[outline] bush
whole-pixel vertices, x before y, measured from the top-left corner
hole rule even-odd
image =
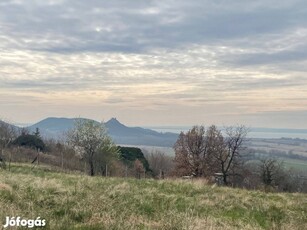
[[[137,160],[138,160],[142,163],[144,168],[145,168],[146,172],[151,171],[149,167],[149,164],[142,151],[140,148],[132,147],[121,147],[119,146],[120,157],[124,163],[130,165],[128,166],[133,166],[134,162]]]
[[[14,145],[28,147],[36,149],[42,151],[44,151],[46,147],[44,143],[40,137],[36,135],[24,134],[15,139],[13,143]]]

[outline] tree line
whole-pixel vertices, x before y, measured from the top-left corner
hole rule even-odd
[[[76,121],[74,127],[66,133],[66,141],[43,140],[38,129],[31,134],[24,129],[19,134],[7,123],[0,122],[0,167],[5,168],[5,162],[23,162],[42,163],[59,167],[65,170],[83,171],[91,175],[128,177],[132,176],[138,178],[159,178],[174,177],[201,178],[227,186],[236,186],[251,189],[259,189],[285,191],[307,192],[307,182],[302,175],[290,170],[285,170],[282,163],[274,158],[262,158],[256,161],[251,157],[246,145],[248,130],[245,126],[228,127],[222,130],[213,125],[206,128],[202,126],[195,126],[186,132],[181,132],[174,146],[175,157],[170,156],[160,151],[147,152],[135,147],[126,147],[116,146],[109,136],[103,123],[80,119]]]
[[[221,173],[224,185],[228,185],[230,176],[234,176],[241,164],[240,157],[240,152],[243,147],[244,141],[247,134],[247,129],[243,126],[225,128],[225,135],[214,125],[206,129],[202,126],[195,126],[190,130],[187,133],[181,132],[177,141],[174,146],[175,152],[175,156],[176,170],[180,176],[189,174],[198,177],[203,177],[210,176],[215,173]]]
[[[0,121],[0,168],[7,168],[11,162],[25,162],[32,163],[34,168],[36,164],[46,164],[67,171],[82,171],[92,176],[96,175],[107,176],[134,176],[139,178],[145,174],[148,176],[152,174],[148,162],[139,148],[116,146],[110,137],[108,136],[107,131],[103,123],[94,122],[90,120],[80,119],[75,122],[74,127],[65,134],[66,138],[62,140],[44,139],[41,135],[38,128],[32,133],[25,129],[16,129],[12,126],[6,123]]]
[[[203,126],[195,126],[187,132],[181,132],[177,141],[174,147],[175,153],[175,171],[177,176],[184,176],[201,177],[228,186],[228,185],[253,189],[260,189],[276,191],[301,192],[307,192],[307,179],[306,174],[291,170],[284,169],[283,162],[271,155],[268,157],[263,157],[259,159],[251,158],[251,154],[245,143],[249,143],[247,138],[248,130],[245,126],[227,127],[222,131],[213,125],[207,128]]]

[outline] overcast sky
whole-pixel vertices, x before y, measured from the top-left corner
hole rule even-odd
[[[117,1],[85,0],[0,0],[0,117],[17,123],[32,123],[49,116],[64,117],[86,117],[105,121],[114,116],[127,125],[172,125],[215,124],[219,125],[244,124],[248,126],[261,127],[307,128],[307,4],[305,0],[238,0],[234,1],[226,0],[161,0],[157,1],[145,0]]]

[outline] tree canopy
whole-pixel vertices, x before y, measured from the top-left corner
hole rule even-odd
[[[28,147],[36,149],[42,151],[44,151],[46,147],[44,142],[43,141],[39,136],[28,134],[22,134],[13,141],[13,143],[14,145]]]
[[[149,165],[149,164],[142,151],[140,148],[132,147],[119,147],[120,157],[122,161],[126,164],[129,164],[131,167],[135,161],[138,160],[142,163],[146,171],[151,171]]]
[[[236,174],[235,169],[240,162],[239,160],[242,147],[248,130],[244,126],[232,127],[227,127],[223,136],[222,131],[213,125],[206,129],[202,126],[195,126],[186,133],[182,132],[179,136],[174,148],[175,152],[175,159],[177,174],[182,175],[192,175],[197,177],[214,175],[216,173],[222,173],[224,185],[228,183],[228,177]]]
[[[107,131],[103,123],[100,123],[93,120],[81,119],[76,119],[73,129],[68,132],[68,140],[70,144],[74,147],[84,160],[85,159],[89,164],[91,176],[95,175],[95,169],[100,168],[101,164],[104,164],[102,160],[114,155],[116,157],[117,153],[117,149],[110,137],[108,136]]]

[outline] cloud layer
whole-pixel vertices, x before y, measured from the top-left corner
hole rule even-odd
[[[53,0],[39,1],[3,0],[0,5],[0,94],[1,116],[20,122],[31,122],[47,116],[86,116],[97,119],[115,116],[127,123],[139,125],[150,124],[185,124],[208,123],[227,124],[242,123],[253,126],[266,126],[307,128],[304,118],[307,110],[307,79],[306,75],[307,63],[307,5],[303,0],[291,1],[238,1],[232,2],[224,0],[212,1],[197,0],[189,2],[183,0],[149,1],[99,1]]]

